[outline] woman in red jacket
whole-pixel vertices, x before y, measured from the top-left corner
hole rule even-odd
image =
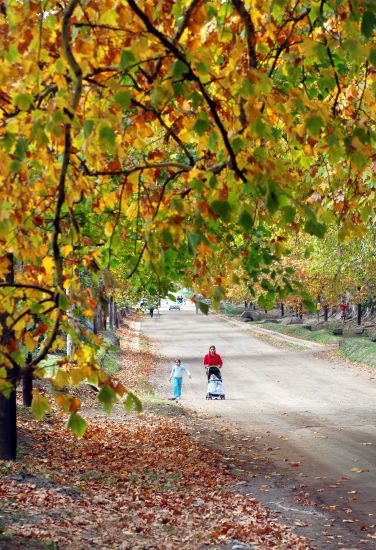
[[[213,344],[209,349],[209,353],[204,356],[204,361],[203,361],[205,369],[207,369],[208,381],[211,374],[215,374],[221,381],[222,379],[220,369],[222,368],[223,362],[221,356],[216,352],[216,348]]]

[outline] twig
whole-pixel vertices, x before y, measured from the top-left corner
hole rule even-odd
[[[169,39],[153,25],[147,15],[139,7],[135,0],[127,0],[128,5],[130,6],[132,10],[142,21],[149,32],[156,37],[159,41],[166,49],[174,54],[177,59],[184,63],[187,68],[187,74],[188,78],[197,83],[202,95],[206,102],[217,127],[221,134],[225,146],[231,160],[231,166],[240,179],[245,183],[247,182],[247,178],[237,164],[236,155],[232,147],[226,130],[219,116],[215,102],[209,95],[203,83],[193,70],[191,65],[181,50]]]

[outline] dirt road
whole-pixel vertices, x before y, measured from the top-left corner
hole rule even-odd
[[[246,327],[231,323],[215,315],[196,314],[189,303],[180,311],[163,309],[158,317],[142,322],[142,332],[151,338],[158,352],[168,359],[160,374],[163,397],[171,396],[171,385],[168,381],[169,366],[177,356],[192,371],[192,380],[184,381],[182,405],[210,416],[216,426],[225,426],[234,432],[234,441],[240,438],[239,433],[247,435],[253,444],[247,449],[240,450],[232,456],[233,467],[250,472],[254,480],[245,488],[282,516],[283,520],[301,527],[300,532],[316,541],[317,548],[376,548],[376,375],[352,366],[326,360],[315,350],[290,349],[282,349],[255,337]],[[224,361],[223,376],[226,393],[226,401],[205,401],[206,387],[202,359],[210,344],[215,344]]]

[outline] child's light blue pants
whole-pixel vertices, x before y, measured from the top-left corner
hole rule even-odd
[[[180,398],[181,396],[182,384],[183,378],[181,377],[174,377],[173,380],[173,389],[174,397],[176,398]]]

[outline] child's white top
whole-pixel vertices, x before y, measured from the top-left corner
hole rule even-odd
[[[173,365],[171,369],[170,377],[175,377],[179,378],[183,377],[184,374],[188,374],[188,376],[191,376],[191,374],[189,370],[183,365],[182,364],[178,365]]]

